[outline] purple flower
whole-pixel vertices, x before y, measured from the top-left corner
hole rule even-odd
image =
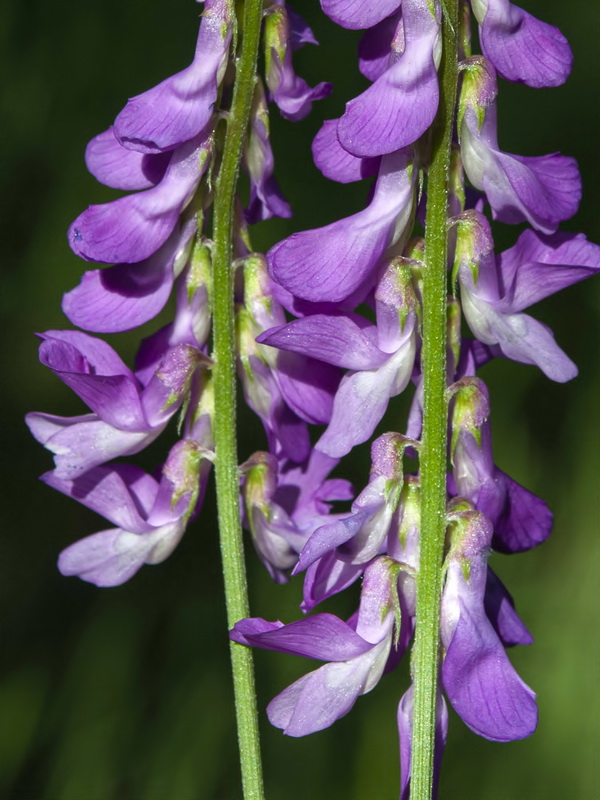
[[[61,478],[71,478],[117,456],[138,452],[155,439],[180,406],[188,390],[194,371],[207,358],[189,345],[181,345],[166,352],[147,384],[143,385],[107,344],[84,333],[73,331],[50,331],[43,335],[39,359],[78,394],[94,413],[70,418],[64,418],[35,412],[27,415],[26,421],[35,437],[55,454],[56,474]]]
[[[284,0],[276,0],[266,10],[264,26],[266,81],[270,94],[270,98],[278,107],[283,117],[292,121],[301,120],[311,112],[312,102],[329,96],[332,88],[331,84],[323,82],[311,89],[294,71],[292,64],[292,50],[306,43],[318,44],[311,31],[301,17],[287,9]]]
[[[386,249],[400,240],[405,234],[413,213],[414,189],[417,170],[413,166],[411,149],[383,157],[373,197],[366,209],[352,216],[318,229],[296,233],[273,247],[268,254],[270,275],[287,290],[298,297],[314,302],[340,302],[360,288],[366,293],[373,285],[377,277],[377,266]]]
[[[114,132],[119,141],[126,147],[144,153],[155,153],[172,150],[197,137],[206,126],[213,115],[219,87],[227,65],[229,48],[233,30],[234,13],[232,0],[206,0],[198,37],[194,59],[189,67],[130,100],[115,120]]]
[[[383,672],[391,649],[394,624],[395,569],[391,559],[382,558],[377,560],[366,569],[358,615],[353,618],[352,624],[343,622],[330,614],[320,614],[286,625],[279,622],[270,623],[258,618],[242,620],[235,625],[230,634],[233,640],[241,643],[326,661],[325,665],[301,678],[278,695],[269,705],[267,711],[271,723],[291,736],[303,736],[328,727],[351,709],[359,695],[367,693],[376,685]]]
[[[500,75],[508,80],[522,82],[535,88],[557,86],[565,82],[570,72],[573,58],[568,42],[557,28],[539,20],[507,0],[470,0],[473,12],[480,25],[480,40],[484,55],[490,60]]]
[[[157,565],[169,556],[183,535],[189,516],[203,496],[210,462],[204,460],[203,450],[192,440],[182,440],[174,446],[164,466],[160,483],[142,471],[130,465],[119,464],[112,468],[96,467],[74,481],[58,477],[54,471],[41,477],[48,485],[72,497],[118,526],[89,536],[68,547],[60,554],[58,565],[62,575],[75,575],[99,586],[117,586],[128,580],[145,563]]]
[[[68,234],[70,245],[74,252],[84,259],[104,263],[134,263],[143,261],[153,255],[166,241],[176,226],[180,215],[193,196],[200,180],[208,165],[212,148],[212,129],[208,128],[199,135],[179,147],[173,154],[162,179],[156,186],[102,205],[92,205],[71,224]]]
[[[475,57],[463,62],[463,81],[458,122],[462,158],[466,174],[473,185],[485,193],[495,218],[508,223],[527,221],[541,233],[553,233],[559,222],[572,216],[577,210],[581,194],[581,181],[575,160],[556,153],[537,157],[525,157],[502,152],[498,145],[496,127],[496,105],[497,87],[494,71],[490,64],[480,57]]]
[[[487,575],[486,553],[491,541],[492,528],[482,513],[467,510],[454,512],[452,516],[454,523],[452,545],[446,563],[446,576],[441,609],[441,637],[445,653],[442,669],[443,685],[451,704],[468,727],[480,736],[496,741],[510,741],[530,736],[537,726],[537,710],[534,693],[518,676],[507,657],[502,643],[486,614],[484,603]]]
[[[401,21],[392,42],[389,66],[366,91],[348,103],[344,114],[339,121],[337,132],[341,145],[352,154],[361,157],[371,157],[393,152],[412,144],[429,128],[437,112],[439,91],[436,67],[439,60],[438,42],[440,26],[439,16],[440,10],[437,2],[433,13],[429,0],[403,0]]]
[[[177,226],[162,246],[144,261],[133,264],[120,264],[102,269],[85,272],[78,286],[63,296],[63,311],[73,324],[88,331],[106,333],[130,330],[154,318],[162,309],[169,299],[175,278],[187,261],[193,237],[197,229],[197,221],[193,217],[182,226]]]
[[[293,574],[306,569],[316,561],[334,550],[338,559],[354,565],[364,565],[383,551],[391,528],[399,524],[396,513],[404,480],[402,465],[402,458],[405,447],[415,443],[398,434],[385,434],[374,441],[372,447],[372,464],[369,483],[353,503],[350,516],[340,515],[338,519],[317,528],[305,544]]]
[[[253,542],[259,556],[273,579],[281,583],[287,580],[286,570],[294,566],[307,539],[317,527],[329,518],[329,500],[348,499],[352,488],[343,480],[325,480],[337,462],[313,450],[308,462],[300,466],[286,462],[279,466],[275,457],[267,453],[255,453],[241,468],[244,477],[243,488],[246,521],[252,535]]]
[[[532,231],[525,231],[512,249],[503,254],[495,261],[493,251],[493,242],[487,219],[477,212],[470,211],[459,217],[455,267],[458,271],[464,315],[471,329],[480,341],[488,345],[497,345],[505,356],[514,360],[539,366],[550,379],[562,382],[569,380],[577,374],[577,368],[557,345],[552,334],[547,327],[521,311],[533,303],[565,287],[597,273],[600,268],[600,248],[586,241],[582,235],[564,234],[542,236]]]
[[[519,552],[539,545],[549,536],[552,528],[553,517],[545,502],[517,483],[494,465],[489,418],[490,411],[488,391],[484,383],[476,377],[462,379],[450,388],[454,399],[452,415],[452,438],[451,455],[453,466],[453,481],[455,493],[466,498],[487,517],[494,529],[493,547],[503,552]]]
[[[317,448],[333,457],[341,457],[350,451],[353,447],[369,438],[385,412],[390,398],[400,393],[407,385],[412,373],[416,348],[416,300],[411,286],[410,269],[405,267],[400,261],[390,262],[376,292],[377,327],[373,326],[356,314],[351,317],[316,314],[267,331],[260,339],[262,343],[299,353],[304,353],[322,361],[351,370],[343,378],[334,399],[332,416],[328,428],[317,444]]]

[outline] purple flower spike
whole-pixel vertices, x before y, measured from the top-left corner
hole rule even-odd
[[[180,231],[176,229],[162,246],[145,261],[135,264],[120,264],[99,270],[85,272],[78,286],[64,295],[62,307],[65,314],[74,325],[91,332],[110,333],[133,329],[152,319],[162,310],[170,295],[176,273],[186,259],[198,223],[193,217]]]
[[[151,89],[131,99],[115,120],[114,134],[124,146],[143,153],[155,153],[172,150],[197,136],[205,127],[213,115],[219,85],[225,70],[233,28],[234,13],[232,0],[206,0],[201,22],[194,60],[188,68],[167,79]]]
[[[507,657],[501,641],[485,613],[484,597],[487,578],[486,551],[491,538],[491,527],[483,515],[476,512],[464,511],[454,516],[462,516],[463,524],[459,529],[459,542],[454,542],[448,557],[446,580],[442,601],[442,642],[446,652],[442,668],[443,684],[451,704],[469,728],[479,735],[494,741],[510,741],[526,737],[533,733],[537,724],[537,710],[534,692],[520,679]]]
[[[392,44],[391,65],[366,91],[348,103],[338,125],[338,137],[343,147],[356,156],[369,157],[390,153],[414,143],[430,126],[437,112],[439,92],[436,64],[436,47],[440,28],[438,4],[434,15],[428,0],[402,0],[402,25]]]
[[[134,263],[143,261],[155,253],[168,238],[175,227],[182,211],[190,200],[208,164],[210,151],[212,147],[212,132],[209,130],[196,139],[185,144],[173,153],[170,163],[161,182],[156,186],[145,191],[123,197],[104,205],[92,205],[73,222],[69,229],[68,235],[70,246],[76,254],[87,260],[103,263]]]
[[[372,201],[366,209],[350,217],[340,220],[322,228],[296,233],[273,247],[268,254],[269,268],[272,278],[297,297],[314,302],[340,302],[360,288],[373,285],[379,260],[386,250],[403,235],[413,212],[414,182],[417,172],[412,163],[412,150],[408,149],[383,158]]]
[[[342,183],[348,183],[361,180],[377,173],[380,163],[380,158],[361,158],[354,156],[342,147],[337,136],[337,130],[338,120],[327,120],[323,125],[313,141],[312,148],[314,163],[326,178]]]
[[[471,0],[473,11],[480,25],[480,39],[483,52],[501,76],[510,81],[521,82],[535,88],[558,86],[564,83],[570,73],[573,59],[569,44],[559,29],[534,17],[522,9],[506,0]]]
[[[284,626],[258,619],[237,622],[230,634],[231,639],[242,643],[325,660],[330,662],[301,678],[278,695],[269,705],[267,711],[271,723],[291,736],[303,736],[328,727],[350,710],[358,697],[374,688],[382,674],[391,648],[394,619],[392,593],[395,580],[390,559],[378,559],[366,569],[359,612],[354,627],[328,614],[322,614]]]
[[[171,157],[171,153],[145,154],[123,147],[115,136],[113,126],[92,139],[88,144],[85,155],[86,166],[91,174],[100,182],[112,188],[128,191],[136,191],[150,188],[161,181]]]
[[[559,222],[569,218],[577,211],[581,195],[581,180],[575,160],[557,153],[538,157],[526,157],[500,152],[497,139],[495,99],[497,94],[496,78],[492,66],[480,57],[475,57],[465,62],[459,121],[461,154],[466,174],[473,185],[485,193],[495,218],[507,223],[527,221],[535,228],[543,233],[553,233]]]
[[[266,73],[266,80],[271,100],[276,103],[283,117],[292,121],[301,120],[309,114],[314,101],[325,98],[330,94],[332,87],[330,83],[323,82],[312,88],[294,72],[292,64],[292,50],[306,43],[317,43],[305,22],[296,14],[291,15],[286,8],[284,0],[277,0],[267,9],[264,26]]]
[[[349,29],[357,29],[370,28],[378,23],[398,9],[401,0],[378,0],[374,2],[370,0],[321,0],[321,6],[325,14],[340,26]]]

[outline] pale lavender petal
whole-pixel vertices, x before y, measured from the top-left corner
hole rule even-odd
[[[327,16],[339,25],[348,29],[357,29],[370,28],[375,25],[398,9],[402,0],[379,0],[375,3],[370,0],[320,0],[322,9]]]
[[[26,422],[34,437],[54,454],[55,474],[59,478],[74,479],[93,467],[103,464],[115,458],[136,453],[148,446],[161,432],[161,427],[145,432],[133,432],[119,430],[91,414],[78,417],[66,418],[34,412],[26,415]]]
[[[497,218],[504,222],[512,223],[527,220],[535,227],[545,233],[553,233],[558,223],[573,216],[578,208],[581,196],[581,180],[575,159],[557,153],[538,157],[526,157],[497,153],[498,171],[496,175],[484,180],[484,190]],[[504,187],[496,187],[494,178],[508,182]]]
[[[317,314],[295,320],[286,325],[270,329],[256,338],[260,343],[307,355],[333,365],[358,370],[372,369],[380,366],[389,358],[373,343],[373,338],[351,318],[344,316],[332,316]]]
[[[372,645],[359,636],[354,630],[336,616],[326,613],[322,613],[279,627],[254,632],[255,624],[254,620],[242,620],[235,625],[229,637],[236,641],[241,641],[242,636],[244,643],[270,650],[326,661],[339,662],[355,658],[371,649]]]
[[[210,136],[193,140],[183,145],[174,152],[163,179],[158,185],[150,189],[120,198],[107,204],[90,206],[71,224],[68,234],[70,246],[76,254],[85,259],[102,263],[136,263],[149,258],[169,237],[176,225],[182,210],[190,199],[209,161],[207,150],[210,146]]]
[[[377,173],[380,163],[380,158],[360,158],[351,154],[341,146],[337,134],[338,120],[326,120],[313,141],[312,147],[313,159],[315,164],[327,178],[342,183],[348,183],[361,180]]]
[[[155,497],[158,485],[151,477],[139,470],[129,466],[124,478],[121,470],[115,468],[97,467],[74,480],[61,479],[53,472],[44,473],[40,478],[51,487],[77,500],[87,507],[103,516],[124,530],[139,534],[151,532],[156,529],[146,522],[146,513],[141,506],[141,499],[147,499],[148,491],[153,491]],[[140,488],[135,486],[136,480],[140,485],[145,497],[140,498]]]
[[[368,692],[378,680],[384,668],[391,642],[386,638],[380,644],[373,646],[365,653],[347,662],[332,662],[305,676],[286,689],[272,701],[266,709],[270,722],[276,727],[283,728],[286,735],[301,736],[326,728],[343,716],[351,709],[359,695]]]
[[[379,368],[365,372],[350,372],[343,378],[334,400],[334,407],[331,421],[327,429],[317,443],[316,448],[333,457],[343,457],[356,445],[368,440],[383,416],[388,405],[390,398],[400,393],[408,384],[413,367],[415,352],[415,341],[412,335],[406,343]]]
[[[366,509],[355,513],[345,518],[319,528],[312,534],[301,553],[298,562],[294,568],[293,574],[297,574],[306,569],[313,563],[352,538],[358,533],[363,525],[372,515],[371,509]]]
[[[556,344],[552,332],[544,325],[526,314],[502,314],[489,304],[472,295],[467,290],[462,293],[464,315],[471,330],[478,339],[489,345],[497,344],[505,356],[519,362],[537,365],[549,378],[558,382],[566,382],[577,375],[577,367]]]
[[[170,153],[145,154],[123,147],[115,136],[112,125],[109,129],[96,136],[88,143],[85,154],[86,165],[90,173],[100,182],[112,188],[128,191],[136,191],[149,188],[161,182],[171,157]]]
[[[206,126],[213,114],[219,85],[227,62],[228,52],[233,30],[232,7],[230,0],[207,0],[201,22],[194,60],[190,66],[147,91],[131,99],[115,120],[115,134],[120,141],[127,146],[144,153],[154,153],[166,150],[172,150],[197,136]]]
[[[412,151],[408,150],[396,153],[383,159],[373,199],[367,209],[323,228],[297,233],[279,243],[268,252],[269,268],[272,277],[286,289],[301,298],[315,302],[337,302],[345,299],[363,285],[375,279],[375,269],[382,254],[403,232],[412,212],[412,202],[415,171],[411,166]]]
[[[537,19],[522,9],[506,0],[474,0],[472,4],[474,13],[480,23],[480,39],[483,52],[502,76],[510,81],[521,82],[536,88],[558,86],[566,80],[571,70],[573,58],[568,42],[558,28]]]
[[[560,290],[595,274],[600,270],[600,247],[588,241],[583,234],[560,232],[547,236],[528,229],[522,233],[514,246],[497,257],[496,263],[504,290],[499,309],[509,312],[519,311]]]
[[[434,58],[434,46],[439,33],[439,22],[427,0],[404,0],[402,7],[405,43],[404,52],[367,90],[347,104],[345,112],[338,123],[338,137],[343,147],[356,156],[371,157],[393,152],[414,143],[430,126],[437,112],[439,93],[437,73]]]
[[[495,110],[492,105],[485,110],[486,118],[481,131],[477,115],[472,107],[466,110],[461,132],[461,153],[466,174],[475,187],[485,192],[495,217],[503,222],[514,223],[526,221],[543,233],[554,233],[559,222],[573,215],[578,207],[581,195],[581,180],[575,160],[556,153],[538,157],[524,157],[501,152],[497,147],[495,128]],[[495,79],[489,74],[484,85],[485,91],[496,92]]]
[[[58,561],[59,571],[65,576],[75,576],[101,587],[119,586],[134,575],[145,562],[155,543],[154,533],[140,534],[125,531],[118,528],[101,531],[78,541],[61,552]]]

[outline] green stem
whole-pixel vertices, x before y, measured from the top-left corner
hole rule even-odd
[[[421,482],[421,543],[416,605],[416,631],[413,660],[414,694],[410,800],[432,800],[437,686],[439,663],[439,628],[442,566],[446,521],[447,422],[446,379],[447,231],[448,207],[448,180],[458,72],[457,57],[458,0],[445,0],[442,26],[443,50],[440,68],[440,103],[433,136],[432,155],[428,176],[423,293],[423,337],[422,360],[424,398],[422,442],[420,460]]]
[[[242,534],[238,505],[239,487],[236,429],[235,341],[233,251],[232,243],[236,188],[243,145],[247,130],[256,79],[256,67],[263,6],[262,0],[244,0],[243,10],[241,54],[237,62],[232,104],[228,117],[222,162],[216,183],[214,206],[213,299],[213,343],[215,404],[214,425],[215,447],[215,470],[220,538],[228,625],[230,629],[239,619],[249,616],[249,609]],[[230,646],[244,800],[260,800],[264,797],[252,650],[231,641]]]

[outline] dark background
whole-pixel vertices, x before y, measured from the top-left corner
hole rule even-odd
[[[2,796],[11,800],[234,800],[240,796],[217,537],[212,498],[167,563],[142,569],[125,587],[103,590],[59,575],[54,564],[61,548],[105,526],[95,515],[39,483],[35,477],[51,467],[51,456],[29,437],[22,418],[29,409],[68,415],[82,412],[80,404],[54,376],[38,365],[35,331],[69,326],[60,310],[61,295],[79,281],[84,265],[67,249],[66,227],[87,205],[115,197],[85,173],[84,144],[110,123],[127,99],[190,63],[200,9],[191,1],[26,2],[5,4],[3,38],[2,149],[3,370],[2,585],[5,623],[2,649],[1,730]],[[511,558],[495,555],[491,563],[507,583],[537,642],[510,655],[523,678],[538,692],[541,725],[531,740],[501,745],[477,738],[452,714],[440,796],[442,800],[505,800],[590,799],[598,796],[598,447],[598,349],[600,282],[589,281],[544,302],[533,313],[552,327],[558,340],[580,367],[580,376],[567,386],[550,383],[536,368],[497,362],[486,368],[483,376],[491,386],[496,460],[500,467],[549,501],[557,517],[553,538],[537,551]],[[564,226],[600,242],[598,83],[599,6],[591,1],[528,0],[526,8],[563,29],[577,56],[571,80],[558,90],[533,90],[500,82],[500,144],[507,150],[532,156],[559,150],[580,160],[585,194],[579,215]],[[407,684],[406,669],[385,677],[373,693],[360,699],[351,714],[327,731],[299,740],[284,737],[261,717],[268,798],[272,799],[385,800],[398,796],[396,705]],[[310,21],[322,47],[308,47],[296,56],[297,69],[312,84],[327,78],[336,84],[332,97],[317,104],[312,117],[296,125],[282,121],[273,109],[272,136],[280,181],[296,212],[293,221],[264,223],[253,233],[255,247],[265,249],[288,232],[331,222],[364,206],[367,185],[337,186],[326,181],[311,164],[309,144],[322,119],[336,117],[365,84],[355,68],[358,34],[337,29],[312,0],[296,6]],[[274,587],[250,550],[248,554],[252,614],[289,621],[297,617],[300,583]],[[290,656],[257,652],[259,708],[311,665]],[[367,449],[363,448],[344,472],[360,489],[368,475]],[[240,447],[241,458],[266,445],[253,421]],[[110,338],[126,359],[132,356],[140,332]],[[497,242],[509,247],[518,231],[498,228]],[[329,606],[343,614],[351,610],[352,598]],[[165,444],[145,457],[160,460]]]

